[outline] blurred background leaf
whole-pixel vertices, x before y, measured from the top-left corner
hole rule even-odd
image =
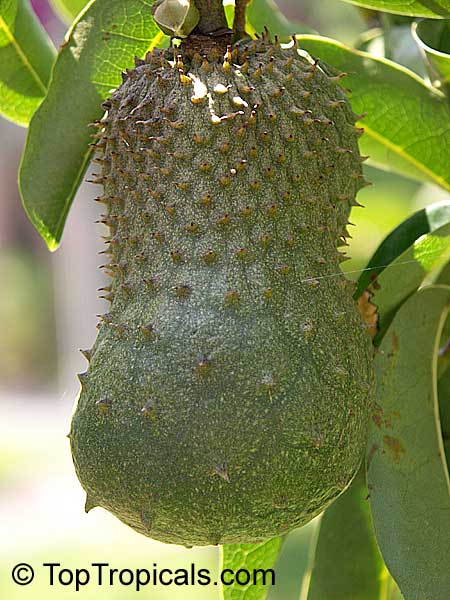
[[[350,486],[324,513],[319,524],[315,549],[311,554],[312,557],[310,571],[306,576],[300,600],[391,600],[401,597],[395,583],[388,573],[378,549],[373,530],[368,499],[368,493],[365,478],[365,470],[363,466]]]
[[[51,0],[51,4],[57,13],[66,22],[70,24],[77,16],[81,11],[89,2],[89,0]]]
[[[318,524],[319,518],[316,518],[305,526],[294,530],[287,534],[284,541],[277,561],[275,565],[276,575],[276,585],[271,588],[266,600],[289,600],[292,598],[298,599],[300,594],[302,581],[308,566],[310,554],[310,546],[314,539],[315,535],[315,531]]]
[[[412,30],[414,38],[423,54],[426,63],[429,69],[430,78],[433,84],[437,86],[442,85],[448,87],[450,83],[450,21],[441,21],[437,22],[429,19],[425,19],[414,24]]]
[[[229,569],[235,573],[240,569],[245,569],[251,572],[254,569],[273,570],[281,550],[282,545],[284,541],[284,537],[280,536],[257,544],[230,544],[222,546],[222,569]],[[252,580],[247,586],[237,585],[223,586],[223,596],[224,600],[265,600],[271,585],[276,585],[276,574],[272,575],[268,572],[264,574],[259,572],[258,582],[255,584]]]
[[[385,13],[362,8],[358,9],[366,15],[367,29],[354,44],[355,49],[371,53],[378,58],[387,58],[411,70],[423,78],[426,74],[426,68],[420,51],[412,35],[411,26],[414,18],[405,16]],[[436,19],[436,23],[442,22]]]
[[[405,597],[409,600],[439,600],[450,596],[450,571],[448,567],[448,533],[450,529],[450,485],[440,426],[436,379],[438,350],[441,333],[450,306],[450,286],[431,286],[418,291],[399,309],[382,342],[375,360],[377,388],[367,452],[367,474],[374,528],[380,549],[386,563]]]
[[[402,65],[418,74],[421,78],[425,78],[427,74],[426,66],[421,53],[413,36],[411,28],[414,18],[406,16],[398,15],[387,13],[377,13],[383,30],[384,50],[384,57],[389,59]],[[437,24],[443,23],[443,20],[433,20]]]
[[[351,91],[349,98],[356,113],[367,113],[362,125],[366,131],[360,142],[361,152],[369,155],[371,162],[383,168],[395,170],[410,177],[439,184],[450,191],[450,107],[444,96],[433,91],[415,74],[390,61],[375,58],[368,54],[353,49],[333,40],[317,36],[301,35],[297,37],[301,48],[339,70],[350,74],[342,84]],[[438,154],[434,151],[438,144],[441,150]]]
[[[409,22],[399,25],[395,25],[384,29],[384,53],[385,57],[415,72],[423,79],[426,74],[426,68],[420,52],[413,38],[411,30],[411,23]]]
[[[14,387],[17,383],[25,378],[32,381],[38,387],[46,384],[54,378],[56,369],[54,363],[56,357],[54,324],[52,320],[53,299],[51,288],[51,277],[48,271],[42,268],[38,254],[32,255],[23,250],[19,252],[11,249],[0,252],[0,280],[8,284],[0,295],[0,321],[1,325],[0,348],[0,380],[2,384]]]
[[[28,0],[0,0],[0,114],[18,124],[27,126],[33,114],[45,96],[55,55],[55,49],[48,36],[31,8]]]
[[[165,39],[150,14],[151,3],[140,0],[130,0],[125,4],[120,0],[96,0],[74,25],[69,32],[55,64],[51,83],[46,98],[34,115],[31,121],[19,173],[19,182],[23,203],[28,216],[51,250],[55,250],[59,244],[67,215],[74,196],[88,165],[91,153],[89,143],[92,132],[87,125],[103,115],[101,103],[121,81],[120,74],[123,69],[134,65],[134,55],[143,56],[149,47]]]
[[[450,18],[450,0],[343,0],[355,5],[388,12],[406,15],[417,16],[422,16],[436,18]]]
[[[446,457],[447,465],[450,473],[450,369],[447,364],[447,368],[439,379],[438,386],[438,392],[440,412],[440,416],[445,453]],[[448,353],[449,337],[447,333],[447,336],[441,340],[446,343],[441,347]]]
[[[287,41],[294,33],[313,33],[311,28],[297,21],[287,19],[278,7],[274,0],[251,0],[247,8],[247,31],[251,34],[263,32],[265,27],[268,27],[272,35],[278,35],[282,41]]]

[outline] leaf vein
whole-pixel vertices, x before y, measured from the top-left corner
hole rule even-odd
[[[407,152],[402,147],[388,139],[380,133],[370,128],[367,124],[363,124],[366,134],[383,144],[388,148],[404,158],[418,169],[444,188],[450,191],[450,183],[443,177],[437,174]]]

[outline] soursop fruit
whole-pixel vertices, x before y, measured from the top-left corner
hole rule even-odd
[[[97,143],[103,193],[98,199],[108,207],[102,220],[109,228],[107,271],[112,283],[104,292],[112,307],[102,318],[95,346],[86,355],[90,362],[88,372],[80,376],[82,387],[69,435],[76,472],[87,494],[86,509],[102,506],[140,533],[165,542],[195,545],[260,541],[302,525],[319,513],[348,486],[360,463],[365,440],[372,384],[371,343],[352,298],[353,285],[339,271],[349,214],[358,190],[364,185],[355,116],[335,78],[294,46],[285,49],[265,38],[219,52],[211,39],[205,55],[187,45],[178,52],[155,50],[125,74],[123,83],[103,105],[108,114],[100,121]]]

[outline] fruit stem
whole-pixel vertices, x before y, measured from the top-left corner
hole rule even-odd
[[[235,0],[235,12],[233,25],[233,29],[236,37],[239,38],[245,37],[246,33],[245,29],[246,25],[246,11],[248,0]]]
[[[197,8],[200,14],[200,20],[194,32],[205,35],[220,35],[228,31],[228,26],[222,0],[194,0]]]

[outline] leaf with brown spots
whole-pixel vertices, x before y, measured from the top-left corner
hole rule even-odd
[[[437,366],[440,338],[450,307],[450,286],[427,286],[411,296],[398,310],[382,341],[375,359],[376,385],[376,398],[370,428],[367,455],[367,475],[374,528],[380,549],[387,566],[407,600],[438,600],[450,597],[449,540],[450,524],[450,483],[442,437],[437,390]]]
[[[385,450],[389,453],[393,461],[397,463],[401,460],[402,456],[405,452],[405,449],[400,439],[387,435],[383,435],[383,441]]]
[[[371,299],[373,295],[366,289],[357,300],[357,305],[363,319],[366,325],[368,331],[373,339],[377,333],[378,329],[378,316],[377,307],[371,303]]]

